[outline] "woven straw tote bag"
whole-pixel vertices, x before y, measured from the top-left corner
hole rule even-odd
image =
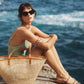
[[[29,48],[29,54],[25,56],[14,56],[11,54],[17,50],[24,50],[28,48],[22,49],[18,49],[14,50],[8,55],[0,56],[0,74],[4,81],[8,84],[34,84],[35,81],[42,67],[46,60],[46,58],[42,56],[36,56],[38,57],[31,56],[31,45]]]

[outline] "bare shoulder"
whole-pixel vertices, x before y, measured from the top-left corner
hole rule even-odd
[[[32,31],[35,33],[39,31],[40,29],[35,26],[32,26]]]
[[[15,35],[13,34],[19,35],[19,32],[18,31],[22,28],[19,26],[15,28],[15,29],[10,36],[11,39],[11,36]]]
[[[30,30],[29,30],[22,26],[18,27],[17,28],[19,34],[22,33],[20,34],[25,33],[30,33]],[[32,30],[31,30],[33,34],[36,34],[39,29],[35,26],[32,25]]]
[[[20,36],[22,36],[29,31],[24,27],[21,26],[16,28],[17,33],[16,34]]]
[[[35,34],[36,34],[36,33],[38,29],[37,27],[32,25],[32,33]]]
[[[35,26],[32,26],[33,30],[37,30],[39,29]]]
[[[19,31],[20,30],[22,30],[26,27],[20,26],[19,25],[16,29]]]
[[[16,32],[16,33],[23,27],[19,26],[17,27],[16,27],[12,33],[12,34]]]

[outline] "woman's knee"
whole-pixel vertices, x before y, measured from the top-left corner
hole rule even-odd
[[[44,52],[44,55],[50,53],[52,53],[55,48],[54,44],[52,47]]]
[[[48,50],[44,52],[44,55],[46,55],[52,52],[52,49],[48,49]]]
[[[55,48],[55,46],[51,46],[53,47],[47,50],[46,51],[38,47],[34,47],[31,52],[31,55],[40,55],[45,56],[47,54],[52,53],[53,48]]]

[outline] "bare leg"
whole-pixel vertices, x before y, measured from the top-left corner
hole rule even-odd
[[[44,54],[44,56],[46,56],[47,57],[47,62],[55,71],[57,73],[57,79],[60,79],[66,81],[69,78],[69,80],[66,82],[70,84],[73,84],[74,80],[72,77],[71,78],[67,71],[64,68],[61,62],[57,52],[54,46],[52,46],[52,48],[46,51]],[[37,53],[37,55],[41,55],[41,52],[43,52],[40,50],[40,48],[37,47],[37,48],[33,49],[33,54],[36,54]],[[49,39],[48,39],[45,40],[45,39],[42,39],[42,38],[40,40],[44,41],[44,42]],[[74,84],[76,84],[74,83]],[[69,77],[70,77],[70,78]],[[77,84],[78,84],[78,83]]]
[[[63,78],[64,77],[65,78],[66,76],[66,80],[69,75],[65,70],[62,65],[59,58],[57,53],[52,51],[54,49],[50,49],[43,55],[47,56],[47,63],[54,69],[57,74],[57,76]],[[55,54],[55,55],[54,56],[54,54]]]
[[[57,74],[57,78],[65,81],[68,79],[69,75],[65,69],[63,67],[61,63],[55,48],[54,45],[51,49],[47,50],[44,54],[47,58],[47,63],[54,69]],[[41,48],[36,47],[32,49],[32,55],[38,54],[36,55],[41,55],[42,53],[40,49]],[[68,82],[67,80],[68,83],[73,84],[74,80],[73,78],[70,78]],[[75,83],[74,82],[74,84],[75,84]]]
[[[59,77],[64,74],[66,74],[66,77],[68,77],[68,74],[64,68],[60,60],[56,50],[54,46],[53,45],[51,49],[50,49],[54,57],[54,61],[55,59],[60,68],[63,72],[63,74],[59,75],[56,76]],[[50,39],[48,38],[42,38],[37,36],[37,38],[38,38],[43,42],[45,42]],[[53,68],[51,64],[50,65],[51,61],[50,63],[47,61],[49,65]]]
[[[62,70],[65,75],[66,73],[67,78],[69,74],[68,73],[64,68],[61,62],[57,52],[55,47],[53,46],[51,49],[55,57],[56,60],[57,58],[56,62],[57,61],[60,66],[59,66]],[[56,76],[61,77],[59,75]]]
[[[68,73],[64,68],[60,60],[59,56],[58,56],[57,52],[54,46],[52,48],[45,53],[45,56],[47,56],[48,59],[47,62],[55,71],[57,73],[57,79],[59,79],[59,80],[63,80],[67,82],[67,84],[69,83],[69,84],[73,84],[73,83],[76,84],[76,83],[78,84],[77,81],[74,82],[75,79],[71,77]],[[70,78],[69,77],[70,77]],[[69,79],[68,78],[69,78]]]
[[[49,49],[49,51],[48,49],[46,53],[43,54],[47,57],[47,63],[55,70],[58,75],[59,73],[59,77],[62,73],[62,71],[60,67],[59,63],[53,53],[51,49]],[[41,55],[42,53],[43,52],[39,49],[41,48],[35,47],[33,48],[31,54],[32,52],[32,56],[33,55],[37,54],[35,55]]]

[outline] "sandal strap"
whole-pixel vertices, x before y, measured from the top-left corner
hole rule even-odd
[[[66,82],[70,79],[70,75],[66,80]]]
[[[76,84],[76,80],[74,78],[74,82],[71,84]],[[66,81],[67,82],[70,78],[70,76],[69,76]]]
[[[81,83],[77,82],[74,78],[74,80],[73,84],[79,84]]]
[[[73,84],[75,84],[76,81],[74,80]]]

